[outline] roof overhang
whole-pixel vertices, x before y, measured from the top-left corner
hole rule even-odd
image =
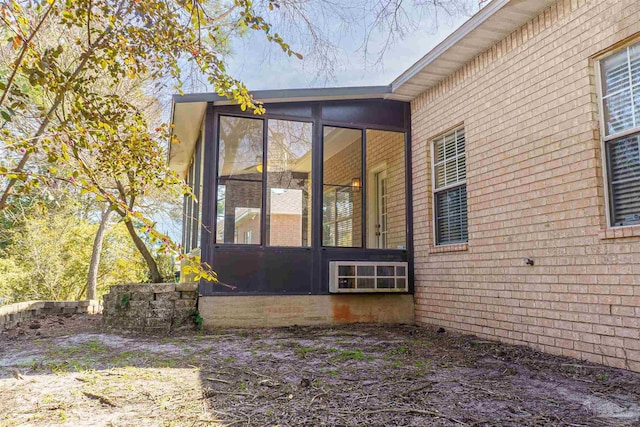
[[[395,99],[406,101],[410,101],[425,91],[431,88],[473,59],[500,41],[551,5],[557,0],[493,0],[463,24],[454,32],[392,82],[391,87]]]
[[[168,157],[169,168],[179,174],[181,178],[185,178],[188,172],[198,138],[201,132],[207,104],[206,102],[195,102],[175,103],[175,99],[172,106],[171,121],[173,127],[172,132],[179,142],[169,144]]]

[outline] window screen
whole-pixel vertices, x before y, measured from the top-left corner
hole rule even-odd
[[[405,133],[367,129],[366,134],[366,166],[365,170],[366,194],[366,248],[389,249],[406,249],[406,188]]]
[[[620,50],[600,61],[602,105],[604,128],[605,151],[607,156],[610,221],[612,226],[640,224],[640,59],[640,43]]]
[[[435,235],[436,245],[442,245],[468,242],[466,175],[466,143],[464,129],[459,128],[438,138],[433,141],[434,207]]]
[[[267,212],[267,245],[272,246],[302,247],[311,245],[311,206],[312,124],[303,122],[280,120],[268,120],[267,152]]]
[[[362,131],[357,129],[340,128],[325,126],[323,130],[324,137],[323,144],[323,232],[322,240],[324,246],[351,247],[362,247],[362,241],[362,175]]]
[[[220,121],[218,180],[216,215],[217,226],[216,243],[229,243],[259,245],[260,241],[263,164],[263,120],[221,116]]]

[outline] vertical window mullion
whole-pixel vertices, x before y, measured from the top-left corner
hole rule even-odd
[[[367,211],[366,206],[367,182],[366,176],[367,166],[366,133],[363,128],[361,131],[361,158],[360,181],[361,185],[359,190],[361,195],[360,199],[361,207],[361,215],[360,222],[361,220],[360,240],[362,249],[367,247]],[[353,216],[353,210],[352,212],[352,218]]]
[[[268,159],[268,119],[263,119],[262,144],[262,189],[261,212],[260,235],[260,245],[265,246],[267,245],[267,214],[268,216],[267,207],[267,175],[268,169],[267,165]]]

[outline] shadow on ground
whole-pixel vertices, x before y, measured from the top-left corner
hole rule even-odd
[[[204,334],[188,332],[178,336],[154,337],[101,332],[97,315],[45,319],[36,331],[25,327],[0,335],[0,426],[25,425],[100,425],[323,426],[632,426],[640,423],[640,374],[543,354],[523,347],[501,345],[472,337],[407,326],[357,326],[244,330],[222,330]]]

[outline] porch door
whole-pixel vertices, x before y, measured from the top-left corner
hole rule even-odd
[[[387,218],[388,199],[387,192],[387,171],[385,170],[376,173],[376,179],[375,177],[376,189],[376,232],[377,248],[387,248],[387,236],[388,232],[387,227],[388,223]]]

